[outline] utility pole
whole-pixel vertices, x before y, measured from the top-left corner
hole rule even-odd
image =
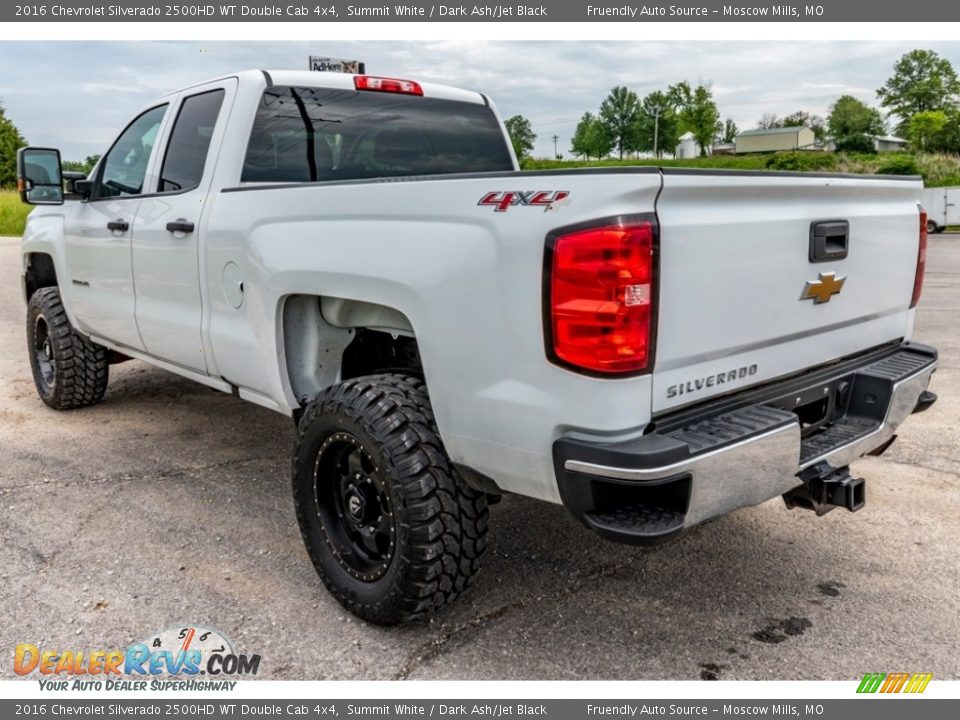
[[[663,110],[662,106],[652,106],[651,111],[654,115],[655,123],[655,129],[653,146],[655,159],[658,156],[658,143],[659,139],[658,135],[659,127],[659,118]]]
[[[553,143],[554,141],[555,154],[555,158],[556,160],[559,156],[558,151],[558,147],[557,145],[559,137],[556,133],[552,137]]]

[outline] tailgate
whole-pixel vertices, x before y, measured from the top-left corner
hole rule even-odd
[[[922,187],[920,179],[666,170],[657,209],[660,225],[660,295],[653,406],[655,414],[817,366],[909,335],[912,322],[911,302],[919,243],[918,204]]]

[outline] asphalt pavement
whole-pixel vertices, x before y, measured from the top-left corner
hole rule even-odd
[[[855,515],[839,509],[821,518],[803,510],[788,511],[779,499],[713,521],[652,552],[606,543],[576,524],[563,508],[512,496],[492,508],[487,563],[471,592],[431,621],[386,630],[352,618],[327,594],[312,569],[295,523],[289,480],[292,420],[134,361],[113,367],[106,401],[87,410],[58,414],[42,404],[35,393],[26,355],[17,240],[0,238],[0,679],[12,678],[13,647],[23,641],[63,650],[124,647],[164,628],[192,623],[219,629],[240,651],[262,655],[259,677],[273,679],[855,679],[867,672],[933,672],[936,679],[959,678],[960,591],[960,235],[931,236],[926,284],[914,339],[939,347],[942,361],[930,387],[941,396],[934,408],[909,420],[886,456],[857,461],[852,471],[867,478],[867,506]]]

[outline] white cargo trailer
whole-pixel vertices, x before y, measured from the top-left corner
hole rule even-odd
[[[924,188],[922,204],[927,213],[928,233],[940,233],[948,226],[955,226],[960,225],[960,187]]]

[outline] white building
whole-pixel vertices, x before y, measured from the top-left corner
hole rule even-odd
[[[802,127],[789,127],[758,129],[741,132],[736,138],[736,154],[742,154],[747,153],[785,151],[803,149],[815,149],[815,134],[810,128]]]
[[[685,159],[699,157],[701,148],[691,132],[686,132],[680,138],[675,153],[676,159]]]
[[[904,150],[908,144],[908,140],[893,136],[875,136],[873,139],[874,146],[877,152],[894,152]]]

